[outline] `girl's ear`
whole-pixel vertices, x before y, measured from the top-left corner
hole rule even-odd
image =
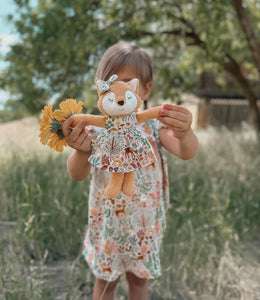
[[[142,100],[147,100],[149,97],[151,92],[152,86],[152,82],[150,82],[152,81],[148,82],[142,90],[142,92],[141,96]]]
[[[139,80],[136,78],[126,83],[135,91],[136,94],[140,93],[139,92]]]
[[[103,81],[99,79],[98,79],[94,82],[96,83],[96,87],[98,92],[99,97],[101,93],[100,92],[101,89],[105,82],[106,81]]]

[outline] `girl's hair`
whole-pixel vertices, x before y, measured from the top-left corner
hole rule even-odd
[[[147,52],[143,48],[139,48],[138,46],[125,42],[119,42],[106,50],[102,57],[97,70],[96,77],[102,80],[108,80],[111,75],[116,74],[119,69],[127,65],[131,65],[135,68],[137,75],[140,80],[142,85],[145,86],[149,82],[151,82],[153,77],[152,70],[152,66],[151,59]]]

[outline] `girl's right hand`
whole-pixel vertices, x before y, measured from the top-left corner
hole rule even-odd
[[[86,120],[81,120],[71,131],[71,125],[73,122],[73,117],[69,117],[63,124],[63,126],[62,130],[65,138],[69,146],[77,150],[90,154],[92,150],[91,144],[93,137],[86,128]]]

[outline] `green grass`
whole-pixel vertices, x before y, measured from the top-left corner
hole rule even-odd
[[[41,260],[46,254],[48,250],[48,256],[51,260],[60,258],[71,257],[76,255],[81,244],[82,234],[82,224],[87,224],[88,199],[89,181],[79,182],[71,180],[66,170],[66,162],[67,156],[63,155],[49,156],[33,153],[26,158],[25,155],[13,154],[12,159],[1,162],[0,188],[2,192],[2,197],[0,207],[0,220],[17,221],[17,228],[20,232],[21,244],[22,242],[33,259]]]
[[[248,141],[248,135],[235,132],[230,132],[223,129],[217,132],[213,131],[207,146],[201,146],[195,159],[184,162],[172,157],[169,160],[169,167],[171,194],[171,208],[168,214],[167,231],[165,235],[165,242],[162,249],[162,259],[165,267],[171,266],[163,276],[160,287],[161,291],[170,290],[171,281],[167,283],[167,278],[174,278],[175,288],[179,285],[183,286],[186,290],[192,290],[198,297],[202,295],[218,295],[221,300],[228,290],[233,297],[239,297],[238,289],[229,287],[229,281],[225,285],[225,293],[218,290],[220,271],[219,267],[222,259],[231,254],[235,255],[239,253],[241,243],[249,234],[253,237],[259,229],[260,179],[260,158],[258,145],[250,139]],[[233,278],[232,285],[237,279]],[[234,267],[230,261],[230,268]]]
[[[241,298],[239,266],[241,256],[247,240],[254,237],[259,229],[260,161],[259,148],[252,134],[246,130],[231,132],[224,129],[218,131],[210,130],[207,134],[208,143],[202,142],[196,157],[190,161],[182,161],[172,156],[168,156],[171,204],[167,217],[167,226],[161,251],[162,269],[163,273],[161,278],[150,282],[150,299],[237,299]],[[8,237],[1,240],[0,287],[4,293],[3,299],[51,299],[55,293],[49,267],[56,266],[61,262],[68,262],[65,268],[57,275],[54,281],[63,278],[63,292],[67,294],[67,299],[91,299],[91,291],[93,287],[94,279],[81,256],[81,247],[87,221],[87,214],[89,181],[76,182],[69,178],[66,169],[67,155],[63,154],[47,156],[43,153],[14,153],[7,159],[0,159],[0,188],[1,192],[0,211],[0,221],[15,221],[15,226]],[[127,295],[121,285],[116,292],[121,295]]]

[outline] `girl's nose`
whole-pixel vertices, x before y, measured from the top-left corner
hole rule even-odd
[[[118,101],[118,103],[120,106],[124,105],[124,101],[122,100],[120,101]]]

